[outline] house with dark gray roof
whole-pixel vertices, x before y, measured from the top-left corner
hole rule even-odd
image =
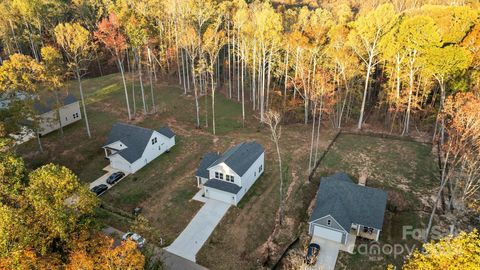
[[[79,102],[76,97],[70,94],[65,96],[61,97],[58,103],[55,98],[41,99],[36,99],[33,104],[33,108],[37,115],[39,128],[38,129],[40,135],[44,135],[54,131],[78,121],[82,119]]]
[[[350,177],[344,173],[337,173],[321,179],[320,185],[317,193],[315,207],[311,215],[309,222],[309,234],[313,236],[325,239],[343,244],[347,244],[349,238],[358,236],[378,241],[382,228],[387,201],[387,192],[380,189],[365,186],[354,183]]]
[[[213,199],[236,205],[251,187],[264,171],[264,148],[256,142],[244,142],[234,146],[222,154],[210,153],[206,153],[202,158],[196,172],[197,186],[203,190],[203,195],[207,198]]]
[[[133,125],[122,123],[116,123],[113,126],[103,147],[106,158],[110,160],[110,167],[126,173],[134,173],[162,154],[169,151],[175,144],[175,134],[169,127],[162,127],[157,130],[150,129]]]

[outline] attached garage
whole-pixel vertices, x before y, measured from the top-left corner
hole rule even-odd
[[[343,232],[338,231],[314,224],[313,233],[314,236],[322,237],[322,238],[326,239],[339,243],[343,243],[344,235],[346,238],[346,234]]]
[[[235,204],[235,199],[236,195],[219,190],[211,188],[205,188],[205,196],[209,198],[224,202],[231,204]]]
[[[214,179],[210,179],[203,184],[204,196],[207,198],[218,200],[224,202],[235,205],[237,204],[237,195],[242,188],[233,183],[228,182],[221,180]]]

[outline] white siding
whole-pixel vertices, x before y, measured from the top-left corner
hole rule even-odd
[[[234,177],[234,181],[233,183],[239,186],[241,186],[241,177],[237,174],[228,166],[224,163],[221,163],[217,165],[208,169],[209,173],[209,179],[216,179],[215,174],[215,172],[223,173],[223,179],[220,180],[226,180],[226,175],[230,175]]]
[[[109,157],[110,162],[110,166],[115,169],[126,172],[130,173],[132,172],[132,168],[130,163],[118,154],[116,154]]]
[[[70,124],[78,121],[82,119],[80,109],[79,102],[75,102],[70,104],[69,104],[60,108],[59,111],[60,116],[60,120],[62,127],[66,126]],[[40,118],[40,135],[44,135],[49,133],[60,128],[60,125],[57,111],[53,110],[43,114],[39,116]]]
[[[170,150],[175,144],[175,137],[169,138],[161,134],[156,131],[154,131],[145,148],[144,152],[141,157],[137,160],[130,164],[129,162],[122,158],[122,161],[120,161],[116,158],[112,159],[112,158],[120,155],[113,155],[110,159],[112,167],[117,169],[124,170],[130,173],[135,173],[146,165],[165,152]],[[116,142],[107,146],[114,148],[125,149],[121,142]],[[157,142],[154,144],[152,144],[152,140],[157,137]]]
[[[243,197],[264,171],[264,153],[262,153],[258,158],[252,165],[245,173],[241,178],[241,186],[242,188],[237,195],[237,200],[240,201]],[[261,165],[262,170],[260,172],[259,169]]]

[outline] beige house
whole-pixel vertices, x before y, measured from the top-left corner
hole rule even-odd
[[[60,106],[57,111],[57,104],[55,99],[49,99],[44,102],[40,101],[36,101],[33,106],[36,112],[39,119],[39,131],[38,133],[42,136],[78,121],[82,119],[79,101],[72,95],[67,95],[60,100]]]

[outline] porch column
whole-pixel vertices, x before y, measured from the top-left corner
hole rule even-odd
[[[106,148],[104,148],[105,153],[105,157],[108,157],[108,152]]]
[[[380,230],[376,230],[376,236],[375,241],[378,241],[379,239]]]
[[[357,230],[356,234],[358,237],[359,233],[360,225],[357,224],[357,228],[356,232]]]

